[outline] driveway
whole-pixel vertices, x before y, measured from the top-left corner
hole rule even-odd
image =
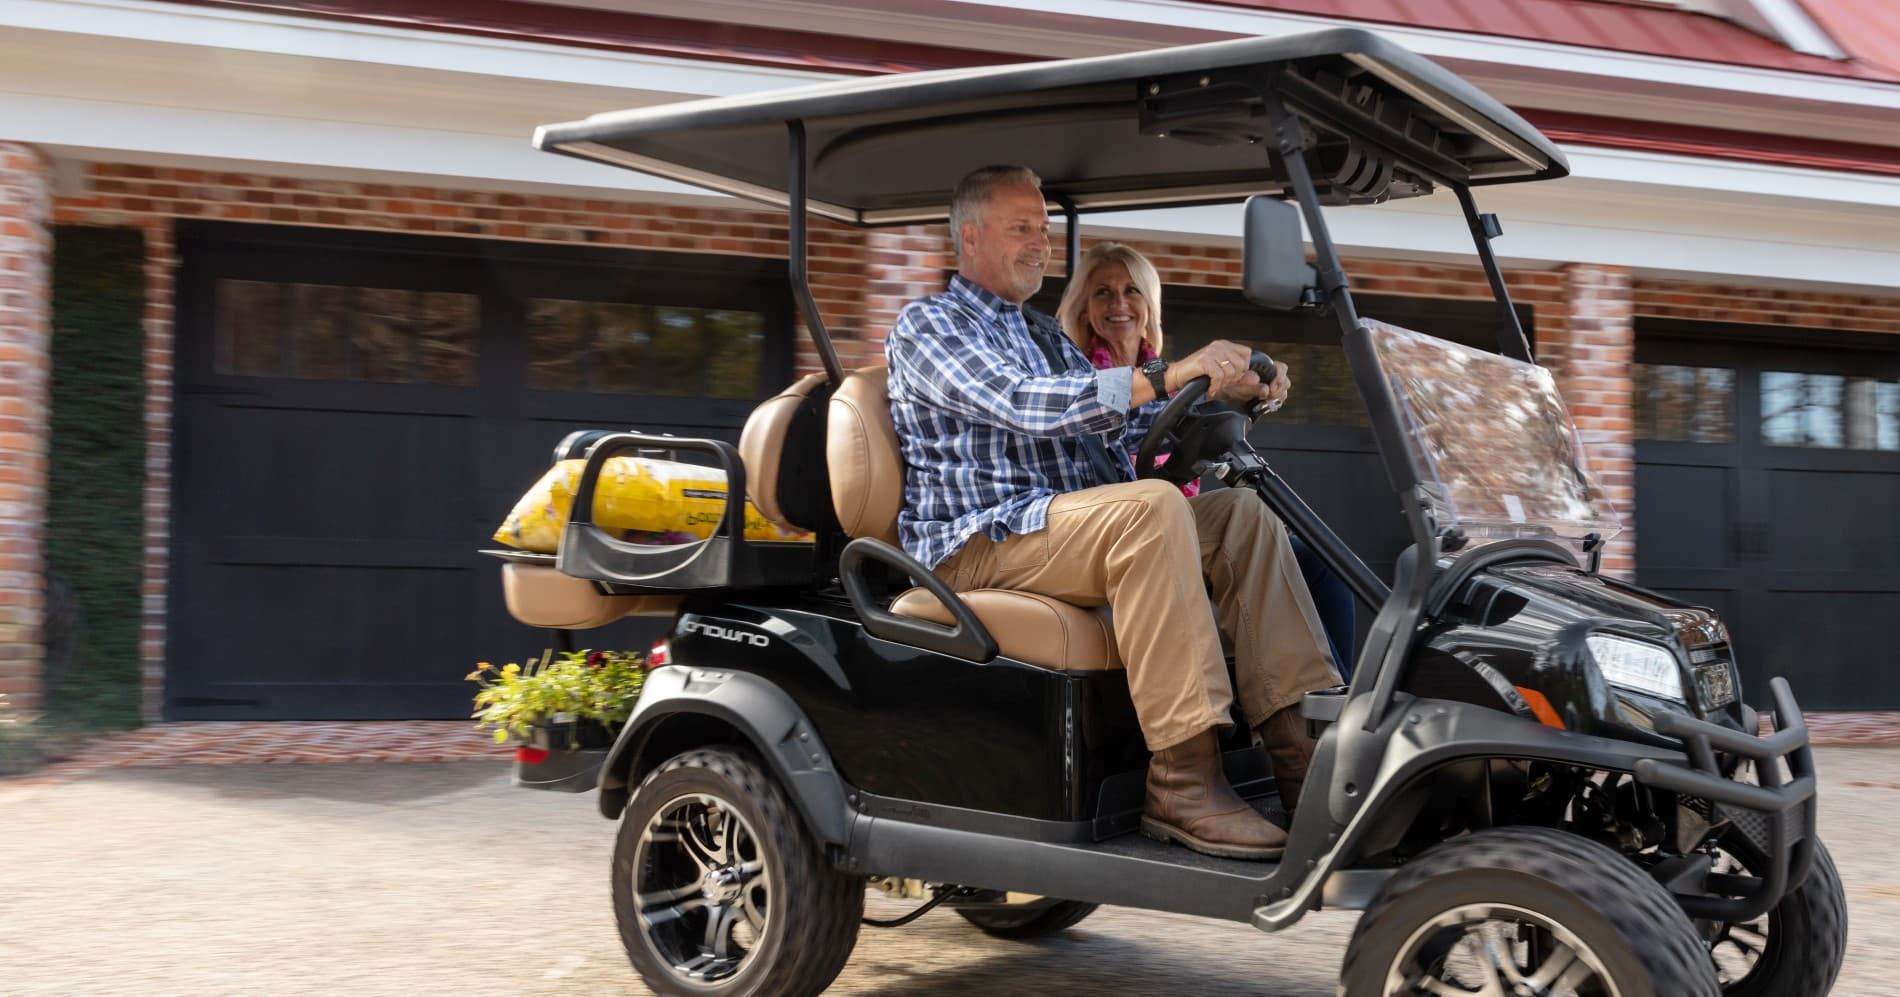
[[[0,994],[506,994],[643,993],[623,955],[607,902],[607,862],[615,825],[596,816],[593,797],[513,790],[505,763],[443,762],[424,764],[303,764],[116,770],[58,786],[0,787]],[[898,930],[867,929],[833,993],[919,997],[1040,993],[1172,997],[1328,997],[1354,915],[1322,911],[1283,935],[1264,935],[1246,926],[1111,908],[1097,913],[1061,938],[1028,944],[991,940],[944,910]],[[1848,886],[1853,933],[1841,997],[1900,995],[1900,857],[1886,847],[1900,818],[1900,753],[1886,748],[1822,748],[1823,826]],[[872,913],[891,917],[905,908],[878,899]]]

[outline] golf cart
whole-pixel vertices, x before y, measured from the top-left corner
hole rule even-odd
[[[556,555],[499,552],[511,611],[530,625],[586,628],[638,613],[672,618],[637,708],[598,770],[601,814],[622,821],[613,860],[612,901],[632,966],[658,994],[809,995],[827,988],[858,938],[867,887],[953,909],[991,934],[1022,938],[1057,933],[1104,903],[1232,920],[1279,932],[1320,907],[1363,910],[1341,968],[1340,993],[1672,997],[1825,995],[1839,972],[1846,932],[1841,882],[1816,830],[1814,765],[1799,707],[1783,679],[1771,682],[1773,734],[1741,699],[1726,630],[1713,613],[1599,574],[1601,552],[1618,523],[1587,468],[1549,373],[1535,364],[1490,246],[1501,228],[1474,204],[1474,187],[1564,177],[1565,157],[1527,122],[1455,75],[1366,31],[1336,30],[1070,61],[883,77],[639,109],[539,129],[536,146],[788,208],[791,285],[823,365],[753,414],[739,444],[603,431],[564,440],[555,457],[587,461]],[[1254,491],[1376,612],[1348,687],[1308,693],[1302,708],[1320,746],[1278,864],[1212,858],[1136,834],[1147,758],[1106,611],[1000,589],[954,593],[894,543],[904,472],[880,369],[843,370],[805,279],[808,215],[864,227],[942,222],[957,177],[993,161],[1030,166],[1067,222],[1069,260],[1077,259],[1079,212],[1245,203],[1245,297],[1267,309],[1316,312],[1334,319],[1410,539],[1389,585],[1363,563],[1248,445],[1249,416],[1203,404],[1204,379],[1168,403],[1139,462],[1144,475],[1205,475]],[[1496,352],[1465,347],[1359,316],[1322,210],[1443,190],[1455,193],[1499,306]],[[591,522],[595,487],[609,457],[656,449],[723,467],[733,499],[709,540],[667,546],[627,543]],[[1265,761],[1239,725],[1224,743],[1229,781],[1267,814],[1282,815]],[[814,533],[812,544],[752,542],[743,535],[742,493],[770,520]]]

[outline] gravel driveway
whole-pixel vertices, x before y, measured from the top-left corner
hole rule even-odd
[[[513,790],[505,764],[483,763],[283,765],[118,770],[64,785],[0,788],[0,994],[489,994],[644,993],[624,959],[607,902],[607,863],[614,825],[595,816],[593,797]],[[833,993],[914,997],[1012,994],[1327,997],[1354,915],[1322,911],[1283,935],[1264,935],[1246,926],[1113,908],[1100,912],[1058,939],[1026,944],[990,940],[947,911],[934,912],[907,928],[866,932]],[[1824,829],[1847,884],[1853,931],[1846,972],[1835,993],[1844,997],[1900,996],[1900,855],[1886,848],[1900,823],[1900,753],[1895,749],[1821,748]],[[905,908],[878,899],[872,912],[889,917]]]

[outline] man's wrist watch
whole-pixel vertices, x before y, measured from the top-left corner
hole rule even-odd
[[[1167,400],[1170,396],[1170,392],[1166,388],[1164,375],[1168,367],[1167,361],[1157,358],[1141,364],[1138,369],[1148,377],[1153,387],[1156,399]]]

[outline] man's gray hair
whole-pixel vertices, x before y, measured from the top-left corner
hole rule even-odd
[[[1010,165],[989,165],[972,172],[960,180],[953,191],[950,208],[949,225],[955,249],[959,256],[963,253],[961,229],[965,222],[979,222],[980,212],[996,186],[1008,183],[1026,183],[1040,189],[1041,179],[1035,172],[1025,167]]]

